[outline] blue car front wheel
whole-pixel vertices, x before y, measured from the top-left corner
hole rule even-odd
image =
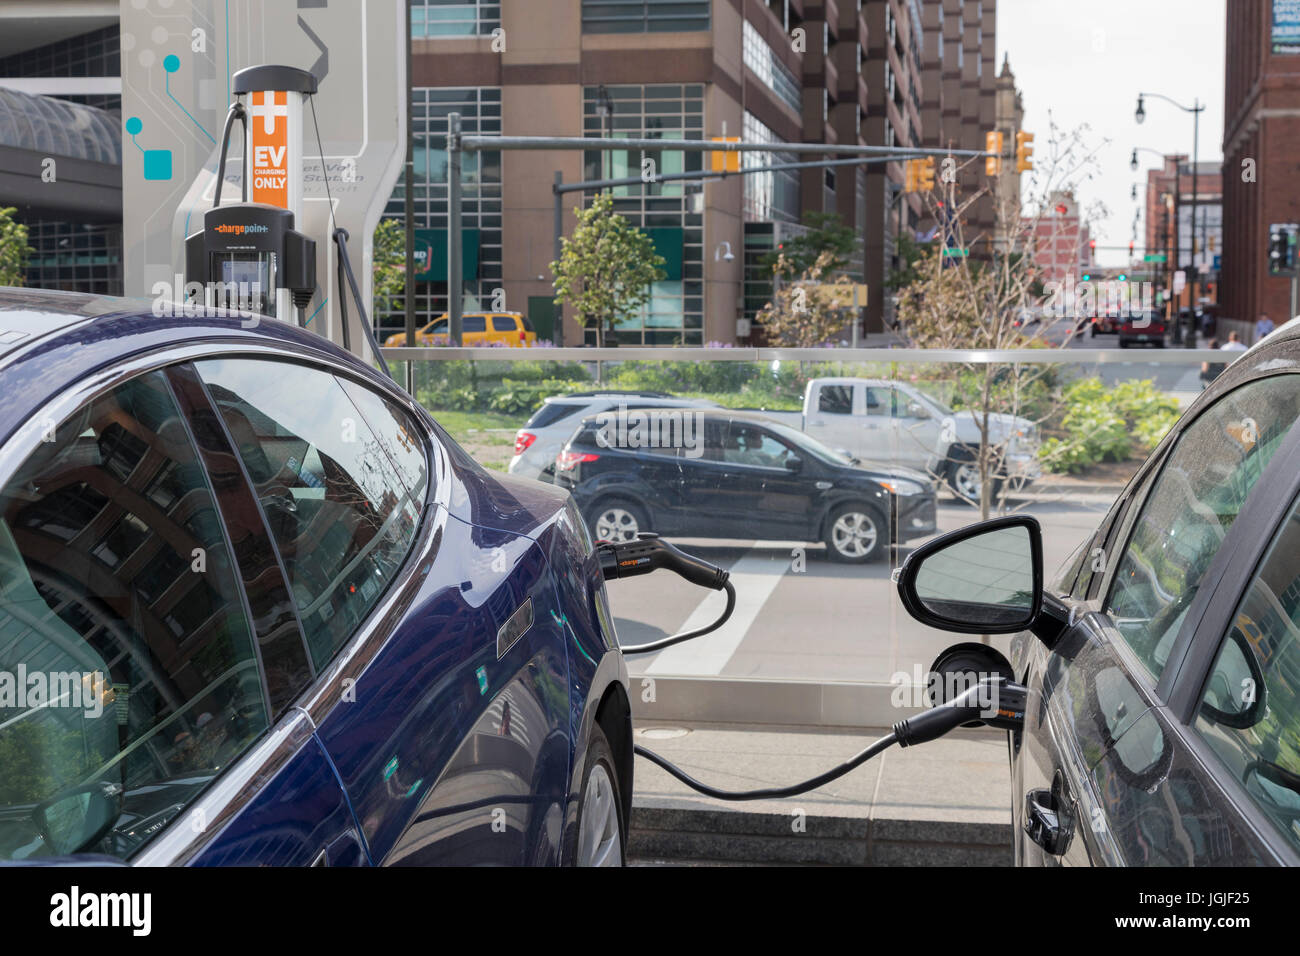
[[[617,867],[623,865],[625,846],[621,816],[621,800],[611,749],[601,728],[597,725],[592,727],[592,739],[588,750],[581,801],[579,805],[577,854],[574,862],[576,866]]]

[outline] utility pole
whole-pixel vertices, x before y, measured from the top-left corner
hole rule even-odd
[[[452,111],[448,118],[447,152],[448,156],[448,287],[449,344],[456,348],[462,345],[463,314],[462,223],[463,196],[462,173],[461,114]]]
[[[414,144],[412,74],[412,26],[408,0],[406,31],[406,153],[404,174],[405,260],[404,308],[405,342],[406,347],[414,347],[416,327],[414,259]],[[407,362],[407,392],[414,392],[413,369],[414,363]]]
[[[563,172],[558,170],[554,172],[554,244],[553,253],[555,262],[559,263],[562,253],[563,215],[563,194],[559,188],[563,183]],[[556,347],[564,347],[563,305],[553,300],[553,341]]]

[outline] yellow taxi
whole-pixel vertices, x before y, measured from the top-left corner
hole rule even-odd
[[[462,345],[467,346],[489,344],[516,347],[532,347],[536,342],[537,336],[529,320],[517,312],[477,312],[463,314]],[[421,346],[448,345],[449,318],[445,313],[416,331],[416,345]],[[403,347],[406,343],[405,331],[389,335],[384,341],[384,347]]]

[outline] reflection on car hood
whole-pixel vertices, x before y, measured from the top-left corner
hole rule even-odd
[[[932,480],[931,476],[917,470],[905,467],[875,462],[861,461],[851,469],[855,474],[876,480],[900,479],[912,481],[927,487],[931,484]]]

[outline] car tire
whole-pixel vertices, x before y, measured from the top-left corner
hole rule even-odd
[[[635,539],[639,533],[650,531],[649,520],[643,508],[625,499],[617,498],[607,498],[597,502],[589,511],[588,524],[594,540],[607,540],[616,543],[624,543]]]
[[[1090,337],[1095,338],[1098,334],[1097,325],[1094,323],[1090,325]]]
[[[946,481],[953,495],[959,503],[976,505],[980,503],[981,488],[978,470],[978,461],[972,456],[957,458],[949,462],[946,477]],[[1002,479],[993,478],[990,499],[995,502],[1002,489]]]
[[[830,559],[837,562],[861,564],[881,559],[887,552],[890,540],[889,530],[885,519],[873,505],[850,503],[835,507],[827,517],[823,539]]]
[[[1130,343],[1126,340],[1120,337],[1118,344],[1120,348],[1128,348]]]
[[[599,724],[592,724],[591,738],[584,761],[584,773],[579,799],[577,819],[577,842],[571,866],[623,866],[625,862],[626,843],[624,822],[622,816],[622,797],[611,748]]]

